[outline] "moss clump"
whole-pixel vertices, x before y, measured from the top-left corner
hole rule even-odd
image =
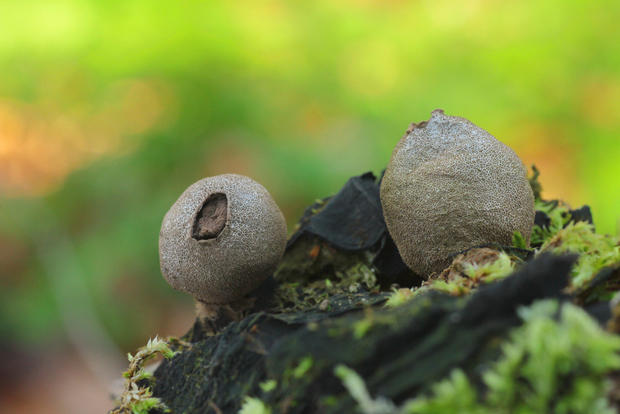
[[[412,299],[416,289],[412,288],[399,288],[401,289],[394,288],[390,296],[384,305],[387,307],[394,307],[399,306],[403,304]]]
[[[283,283],[279,284],[275,291],[273,305],[269,310],[271,313],[292,313],[310,309],[321,304],[334,296],[343,294],[348,295],[356,293],[361,290],[364,291],[377,291],[376,278],[372,270],[362,263],[358,264],[343,272],[337,272],[335,280],[330,279],[318,280],[308,284],[296,283]]]
[[[344,365],[338,365],[334,370],[334,374],[340,379],[347,390],[359,405],[361,411],[365,413],[382,414],[387,414],[396,412],[396,407],[391,401],[380,397],[376,399],[371,398],[369,393],[362,378],[353,370]]]
[[[543,251],[551,251],[557,254],[570,253],[576,253],[580,255],[579,259],[576,263],[571,273],[572,281],[571,283],[573,288],[580,288],[587,284],[602,269],[620,262],[620,249],[618,239],[607,235],[602,235],[595,233],[593,225],[585,222],[570,222],[563,228],[559,230],[551,237],[545,241],[540,250]]]
[[[356,293],[361,289],[368,291],[378,290],[377,277],[371,263],[373,255],[367,251],[352,253],[338,251],[328,245],[317,240],[303,237],[299,239],[295,245],[286,253],[284,260],[274,275],[275,279],[280,283],[276,289],[274,297],[273,306],[270,311],[274,313],[290,313],[311,308],[336,295]],[[296,272],[295,267],[299,266]]]
[[[382,399],[373,400],[368,393],[364,383],[354,371],[341,367],[336,368],[336,373],[364,413],[401,413],[406,414],[473,413],[487,414],[518,413],[614,413],[608,403],[606,393],[609,387],[607,375],[620,367],[620,338],[605,332],[579,307],[566,303],[561,306],[554,300],[538,301],[528,308],[521,308],[519,313],[524,323],[510,333],[510,338],[501,346],[503,354],[482,376],[485,391],[480,395],[477,388],[461,369],[454,369],[448,378],[433,385],[431,396],[424,396],[409,400],[398,408],[390,402]]]
[[[531,245],[535,247],[539,247],[546,241],[550,239],[567,225],[571,221],[570,208],[565,202],[557,200],[548,201],[537,199],[535,203],[536,211],[543,213],[550,219],[547,225],[535,224],[532,230],[531,241]]]
[[[512,237],[514,247],[520,249],[527,249],[527,241],[519,231],[515,231],[513,234],[513,239]]]
[[[534,164],[531,167],[532,172],[528,174],[528,180],[531,188],[533,192],[534,197],[536,201],[541,200],[542,186],[539,181],[540,172]]]
[[[556,301],[541,301],[528,308],[521,309],[520,315],[524,322],[523,326],[514,330],[509,341],[503,345],[503,356],[492,369],[483,376],[484,382],[490,388],[486,400],[488,405],[504,411],[523,412],[527,410],[534,412],[581,413],[605,413],[607,382],[606,374],[620,367],[620,338],[604,332],[594,320],[582,309],[568,303],[560,307]]]
[[[264,402],[257,398],[249,397],[245,397],[241,409],[237,414],[271,414],[272,412],[271,408],[267,406]]]
[[[464,296],[480,285],[501,279],[511,274],[517,264],[521,259],[497,249],[489,248],[475,248],[457,256],[450,267],[440,274],[423,283],[421,287],[408,289],[395,289],[385,305],[389,307],[397,306],[430,290],[437,290],[455,296]]]
[[[270,379],[272,380],[268,380],[261,383],[259,385],[263,392],[269,392],[273,390],[278,386],[278,382],[276,380]]]
[[[489,407],[486,407],[478,401],[478,397],[474,386],[469,380],[463,371],[457,369],[452,371],[449,378],[441,382],[437,383],[432,387],[434,396],[429,398],[422,397],[407,402],[400,412],[405,413],[420,413],[429,414],[452,413],[483,414],[500,414]]]
[[[362,264],[369,268],[374,255],[368,251],[354,252],[343,252],[316,238],[310,237],[300,237],[293,245],[288,248],[282,261],[274,274],[275,279],[282,283],[307,283],[328,278],[333,279],[343,278],[357,267]]]

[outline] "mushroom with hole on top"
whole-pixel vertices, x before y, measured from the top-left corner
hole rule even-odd
[[[287,232],[284,216],[271,196],[265,188],[248,177],[232,174],[225,174],[203,179],[190,186],[173,205],[164,218],[160,232],[159,245],[160,262],[162,274],[171,286],[196,298],[198,316],[207,331],[215,332],[230,321],[239,319],[243,310],[250,306],[244,297],[271,275],[280,262],[286,246]]]

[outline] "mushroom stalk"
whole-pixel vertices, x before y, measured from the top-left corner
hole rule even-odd
[[[195,306],[197,318],[200,322],[202,327],[207,334],[214,334],[220,331],[232,322],[240,321],[253,306],[256,298],[246,298],[248,297],[223,305],[205,303],[199,300],[195,300]]]

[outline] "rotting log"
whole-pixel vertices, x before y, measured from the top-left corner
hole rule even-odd
[[[392,287],[418,287],[423,281],[403,265],[385,227],[378,198],[378,183],[371,173],[351,179],[336,196],[318,202],[308,208],[290,241],[282,263],[276,273],[250,295],[256,299],[254,307],[242,321],[232,323],[216,334],[205,333],[198,321],[183,339],[191,344],[170,360],[162,363],[155,373],[153,395],[159,398],[175,413],[237,413],[246,396],[258,398],[275,413],[354,413],[358,404],[334,374],[334,367],[343,364],[356,371],[364,380],[371,395],[385,397],[397,404],[428,392],[431,385],[447,376],[455,368],[461,369],[482,390],[481,371],[500,355],[500,345],[512,329],[522,324],[516,312],[537,300],[550,298],[580,303],[603,325],[612,317],[607,302],[590,300],[594,291],[609,290],[620,278],[620,272],[609,267],[578,292],[566,293],[570,270],[578,256],[540,253],[534,260],[530,252],[506,246],[491,246],[520,258],[523,263],[513,274],[501,280],[480,286],[470,295],[458,297],[431,290],[397,307],[384,307]],[[591,221],[589,209],[586,214],[574,214]],[[537,215],[537,221],[546,221],[542,213]]]

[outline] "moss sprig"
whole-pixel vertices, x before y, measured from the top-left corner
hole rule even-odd
[[[423,283],[421,287],[408,289],[394,289],[385,306],[393,308],[430,290],[437,290],[455,296],[462,296],[468,294],[474,289],[481,285],[501,279],[509,275],[514,269],[518,259],[504,252],[494,250],[487,248],[476,248],[456,257],[452,265],[441,274],[431,278]]]
[[[558,231],[541,246],[541,251],[551,251],[557,254],[570,253],[576,253],[581,255],[571,271],[571,286],[574,288],[581,288],[588,282],[601,270],[605,267],[620,263],[620,252],[619,241],[615,238],[607,235],[603,235],[595,233],[593,225],[585,222],[570,222],[566,227]]]
[[[153,339],[149,339],[147,345],[139,350],[134,356],[128,353],[129,369],[122,374],[126,379],[125,388],[120,397],[121,405],[109,414],[146,414],[153,409],[160,409],[166,412],[170,412],[165,405],[159,398],[153,397],[150,387],[141,387],[137,384],[143,380],[152,378],[152,374],[144,369],[144,363],[149,359],[159,354],[168,359],[172,358],[177,353],[170,348],[168,341],[160,340],[157,336]]]
[[[505,412],[522,412],[525,408],[533,412],[588,413],[592,412],[607,413],[605,393],[607,382],[606,374],[620,367],[620,337],[605,333],[584,310],[571,304],[565,304],[560,307],[557,301],[547,300],[538,302],[528,308],[523,308],[518,312],[525,325],[512,331],[510,339],[502,347],[504,356],[482,378],[489,388],[487,403]]]
[[[243,401],[242,406],[238,413],[239,414],[271,414],[272,412],[271,408],[267,405],[261,400],[257,398],[246,396]]]
[[[541,200],[542,186],[539,180],[540,172],[536,166],[532,164],[531,169],[531,173],[528,172],[528,180],[533,192],[536,201]]]
[[[405,401],[402,406],[396,407],[391,401],[381,398],[372,398],[363,380],[355,371],[343,366],[336,367],[335,372],[356,402],[360,411],[366,414],[390,413],[399,414],[429,414],[452,413],[485,414],[533,413],[543,412],[563,414],[613,413],[606,396],[609,386],[608,374],[620,367],[620,337],[606,333],[587,313],[577,306],[568,303],[561,305],[555,300],[536,301],[531,307],[520,309],[519,314],[524,324],[511,332],[510,339],[503,343],[501,357],[481,377],[487,392],[479,396],[478,389],[462,370],[454,369],[447,378],[431,386],[432,395],[419,397]]]
[[[535,204],[535,209],[546,214],[549,218],[550,222],[548,226],[542,227],[538,225],[534,225],[531,236],[531,240],[530,242],[532,246],[539,246],[551,238],[565,227],[569,222],[571,218],[570,212],[570,206],[560,200],[545,201],[547,200],[536,199]]]
[[[350,394],[357,402],[361,411],[366,414],[390,414],[396,412],[396,405],[387,399],[379,397],[375,399],[372,398],[362,378],[352,369],[344,365],[339,365],[334,368],[334,373],[342,382],[344,386]]]
[[[334,295],[356,293],[360,287],[369,291],[378,290],[377,278],[373,269],[367,264],[363,262],[359,262],[343,270],[334,272],[331,279],[327,278],[315,280],[307,283],[293,282],[281,282],[276,289],[273,302],[275,302],[270,311],[276,313],[292,313],[317,306]]]

